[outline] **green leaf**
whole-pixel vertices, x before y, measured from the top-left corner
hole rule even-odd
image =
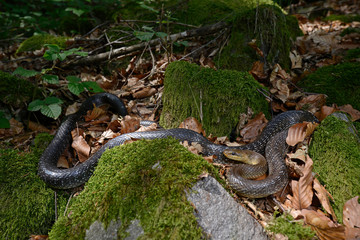
[[[79,17],[85,12],[85,11],[81,9],[77,9],[70,7],[69,7],[65,9],[65,11],[69,11],[72,12]]]
[[[81,83],[74,82],[70,82],[69,84],[68,82],[68,87],[69,91],[76,95],[78,95],[84,91],[85,89],[84,85],[80,82]]]
[[[46,51],[50,51],[52,53],[59,53],[62,48],[56,44],[45,44],[43,45],[49,49]]]
[[[168,34],[163,32],[156,32],[155,35],[161,38],[166,38],[164,37],[168,36]]]
[[[0,128],[10,128],[10,124],[9,120],[5,118],[5,116],[4,112],[0,111]]]
[[[154,9],[154,8],[151,7],[146,5],[143,3],[141,3],[140,6],[141,7],[145,9],[149,10],[155,13],[159,13],[159,11]]]
[[[33,101],[29,104],[28,109],[30,111],[37,111],[41,109],[45,104],[43,100],[42,100],[37,99]]]
[[[63,102],[62,100],[56,97],[50,96],[52,97],[46,97],[44,100],[44,104],[48,105],[53,104],[62,104]]]
[[[86,81],[87,82],[82,82],[83,86],[91,92],[93,93],[104,92],[104,91],[96,82]]]
[[[74,52],[74,54],[81,56],[88,56],[88,52],[79,51],[75,51],[77,52]]]
[[[139,40],[143,41],[147,41],[152,40],[150,39],[154,36],[154,32],[146,32],[138,31],[134,31],[134,36],[138,38]]]
[[[18,75],[25,77],[31,77],[35,76],[39,74],[39,72],[32,70],[28,70],[21,67],[19,67],[12,73]]]
[[[51,84],[58,84],[59,82],[59,77],[56,75],[52,75],[44,74],[42,77],[43,80]]]
[[[48,51],[46,51],[43,56],[43,58],[49,61],[53,61],[57,59],[58,59],[58,55],[57,53],[53,53]]]
[[[56,119],[60,116],[61,112],[61,106],[58,104],[51,104],[49,105],[44,105],[41,109],[41,113],[46,116],[51,118]]]
[[[59,53],[58,56],[59,60],[61,61],[65,60],[68,55],[65,53]]]
[[[190,46],[189,45],[188,41],[179,41],[178,43],[186,47]]]
[[[69,82],[74,83],[82,82],[81,81],[81,79],[75,76],[67,76],[66,78]]]
[[[143,29],[148,31],[151,32],[155,32],[152,27],[144,26],[142,26]]]

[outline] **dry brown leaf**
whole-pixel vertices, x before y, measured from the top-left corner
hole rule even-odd
[[[287,154],[289,158],[294,159],[298,159],[304,162],[305,164],[306,160],[306,149],[300,148],[298,148],[295,153],[291,153]]]
[[[112,130],[113,132],[117,132],[121,129],[121,125],[119,120],[117,119],[114,120],[109,123],[109,124],[107,128]]]
[[[265,127],[266,126],[268,121],[263,113],[258,113],[253,119],[248,122],[244,128],[240,131],[240,135],[243,137],[243,141],[246,142],[250,142],[256,139],[257,137]]]
[[[141,127],[137,130],[135,131],[138,132],[153,131],[155,131],[157,129],[158,125],[155,121],[154,123],[153,123],[148,126],[139,126]]]
[[[290,146],[294,146],[298,143],[304,141],[304,139],[311,135],[317,126],[319,124],[315,123],[303,122],[304,123],[299,123],[295,124],[289,128],[288,135],[286,139],[286,143]]]
[[[32,130],[32,131],[45,132],[49,133],[51,131],[44,126],[43,125],[29,120],[28,124],[28,128]]]
[[[326,217],[324,213],[318,211],[318,212],[311,210],[303,209],[302,211],[302,215],[303,215],[305,219],[305,223],[311,226],[312,229],[317,233],[317,237],[318,237],[322,240],[338,240],[345,239],[345,230],[344,226],[336,224]]]
[[[336,111],[336,108],[327,106],[326,107],[325,105],[321,107],[320,112],[318,112],[314,115],[320,120],[318,121],[321,121]]]
[[[252,68],[250,71],[250,75],[251,73],[253,77],[258,80],[263,80],[267,79],[268,75],[264,72],[264,63],[259,61],[257,61],[253,63]]]
[[[302,58],[298,53],[296,50],[294,50],[290,52],[290,57],[289,55],[292,64],[291,69],[297,69],[297,68],[301,69],[302,67]]]
[[[71,145],[77,153],[78,157],[80,162],[83,162],[87,160],[90,154],[91,147],[90,149],[90,147],[81,134],[79,134],[77,129],[74,129],[71,133],[73,140]]]
[[[304,176],[300,177],[299,181],[292,180],[291,183],[292,190],[293,194],[293,196],[291,200],[294,208],[300,210],[308,208],[311,205],[313,196],[313,187],[312,185],[313,181],[312,170],[313,162],[312,160],[308,155],[307,158],[304,169],[303,170],[303,175]]]
[[[179,128],[182,128],[189,129],[198,133],[203,134],[201,135],[206,136],[204,129],[203,130],[202,125],[196,118],[192,117],[187,117],[181,124],[180,122]]]
[[[325,105],[326,99],[326,95],[322,94],[313,94],[315,95],[310,95],[301,99],[297,104],[296,106],[296,110],[301,110],[305,105],[309,112],[316,113],[321,107]]]
[[[138,129],[140,128],[140,119],[139,119],[135,117],[131,117],[127,115],[120,123],[121,127],[121,134],[127,133],[134,132]]]
[[[10,129],[9,129],[11,134],[14,135],[20,134],[24,129],[24,127],[22,123],[18,121],[13,118],[12,118],[9,120],[10,124]]]
[[[259,49],[256,43],[256,39],[252,39],[248,44],[248,46],[249,46],[256,51],[256,53],[262,57],[264,57],[264,56],[263,52]]]
[[[63,168],[68,169],[69,167],[69,162],[67,160],[65,156],[61,155],[57,163],[57,167],[59,168]]]
[[[106,114],[106,111],[99,107],[94,106],[94,107],[90,113],[90,115],[88,111],[88,113],[85,117],[85,121],[87,121],[88,122],[93,120],[97,118],[102,115]]]
[[[76,103],[74,103],[70,105],[66,108],[65,116],[67,116],[71,114],[74,114],[75,113],[79,110],[78,103],[74,102]]]
[[[360,229],[360,205],[358,201],[359,196],[357,196],[349,200],[344,204],[343,211],[343,222],[346,227],[352,228],[356,228]]]
[[[270,89],[270,92],[276,96],[278,98],[284,103],[286,102],[290,94],[290,90],[286,82],[290,78],[289,74],[287,74],[285,70],[283,70],[279,64],[276,64],[273,69],[273,70],[270,75],[270,84],[271,82],[273,88]]]
[[[322,206],[326,211],[327,213],[331,214],[331,215],[335,222],[337,219],[333,209],[331,206],[329,198],[330,194],[320,183],[315,177],[313,186],[315,191],[316,191],[315,193],[320,202]]]
[[[354,121],[358,121],[356,120],[360,119],[360,111],[359,111],[355,109],[349,104],[348,104],[346,105],[345,105],[338,107],[339,110],[347,113],[351,116],[353,122]]]
[[[133,97],[137,99],[144,98],[154,95],[157,91],[155,88],[150,87],[146,87],[144,88],[143,88],[133,93],[132,94]]]

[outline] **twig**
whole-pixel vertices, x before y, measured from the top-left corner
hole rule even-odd
[[[134,22],[149,23],[159,24],[159,21],[155,21],[143,20],[121,20],[118,22]],[[169,24],[179,25],[187,27],[195,28],[199,28],[199,27],[194,25],[188,24],[177,22],[169,22]]]
[[[180,39],[182,39],[197,36],[202,36],[212,34],[229,26],[224,22],[219,22],[212,25],[208,25],[197,29],[193,29],[186,31],[170,35],[169,37],[169,41],[174,42]],[[155,46],[161,42],[161,38],[157,38],[149,41],[137,44],[130,46],[123,47],[116,49],[114,49],[111,55],[111,58],[114,58],[143,48],[147,46],[147,45],[151,46]],[[93,64],[98,62],[105,61],[109,55],[109,52],[105,52],[99,54],[81,58],[74,59],[74,60],[67,63],[63,63],[63,68],[72,66],[77,65],[84,65]]]
[[[97,29],[111,22],[107,21],[103,23],[96,26],[91,30],[89,32],[82,36],[82,38],[84,38],[92,33]]]

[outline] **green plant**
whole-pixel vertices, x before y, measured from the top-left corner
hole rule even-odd
[[[19,67],[12,73],[27,78],[32,77],[36,78],[38,84],[46,82],[52,84],[59,84],[59,78],[57,75],[47,74],[56,68],[56,64],[61,61],[64,61],[68,56],[72,55],[87,56],[87,52],[82,52],[80,48],[75,48],[67,50],[63,50],[62,48],[55,44],[45,44],[44,46],[48,48],[43,55],[44,59],[54,62],[50,68],[43,69],[39,72],[34,70],[29,70]],[[43,93],[46,97],[42,100],[40,99],[36,99],[31,102],[28,107],[28,111],[38,111],[40,110],[43,115],[56,119],[60,116],[62,110],[61,108],[62,100],[56,97],[47,94],[46,89],[43,89]],[[87,90],[91,92],[103,92],[102,88],[95,82],[86,81],[82,82],[81,79],[75,76],[68,76],[65,78],[69,81],[68,86],[69,91],[76,95],[78,95],[84,91]]]
[[[6,116],[5,115],[4,112],[0,111],[0,128],[10,128],[10,123],[8,119],[4,117]]]

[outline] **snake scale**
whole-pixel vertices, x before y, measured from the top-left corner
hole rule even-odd
[[[123,116],[127,115],[127,111],[122,101],[117,97],[108,93],[101,93],[88,98],[81,106],[79,111],[69,116],[61,125],[52,141],[43,153],[40,159],[38,169],[38,174],[42,180],[52,187],[59,189],[69,189],[79,186],[84,183],[90,178],[99,159],[105,150],[122,144],[126,141],[132,139],[154,139],[172,137],[181,141],[195,142],[200,144],[203,148],[202,153],[205,156],[216,155],[214,162],[221,163],[230,163],[222,154],[225,149],[246,149],[255,151],[265,156],[268,163],[268,176],[262,180],[251,180],[245,179],[238,175],[239,165],[234,165],[227,174],[227,178],[232,188],[240,195],[255,198],[259,198],[267,196],[277,192],[283,188],[287,183],[288,179],[288,174],[284,159],[287,148],[286,139],[288,128],[294,124],[305,121],[312,122],[317,122],[316,117],[309,112],[301,111],[288,111],[278,115],[271,121],[268,124],[257,140],[249,144],[238,147],[230,147],[213,143],[201,135],[191,130],[178,128],[154,131],[129,133],[121,135],[109,141],[103,146],[85,162],[69,169],[61,169],[57,168],[57,162],[63,152],[69,144],[71,140],[71,132],[76,126],[76,122],[80,120],[94,105],[98,106],[106,103],[110,105],[115,112]]]

